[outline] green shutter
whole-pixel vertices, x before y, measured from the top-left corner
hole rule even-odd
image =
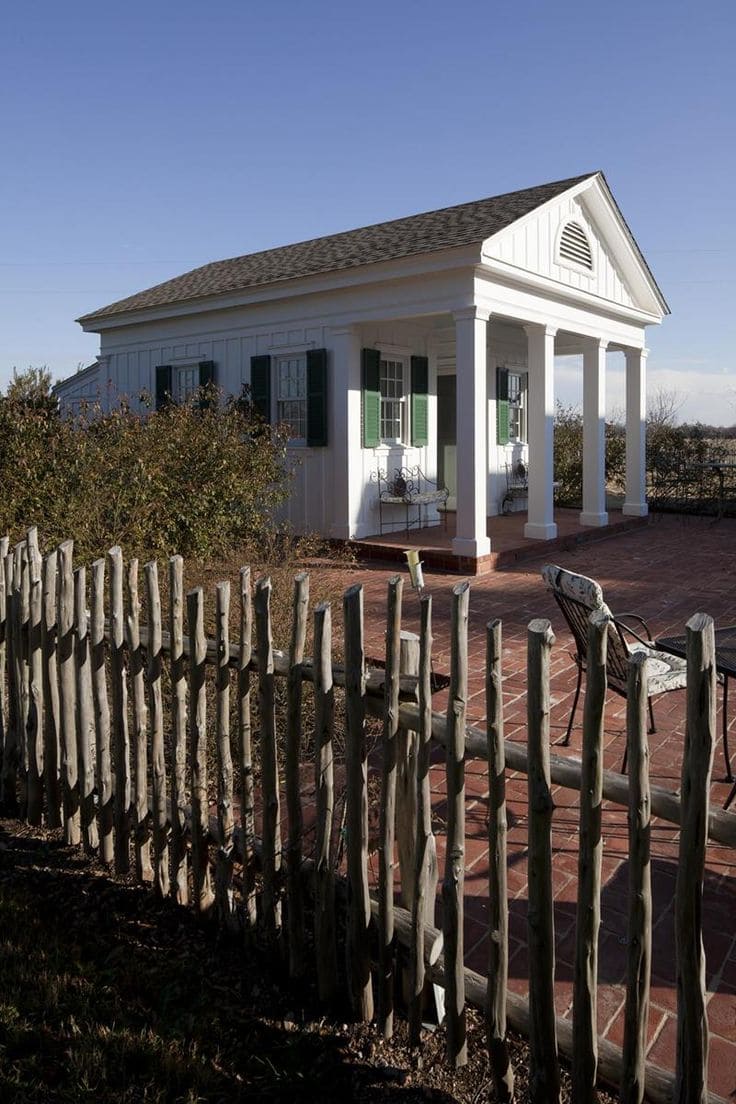
[[[251,402],[256,411],[266,423],[271,423],[271,358],[268,354],[250,357],[251,374],[250,385]]]
[[[160,365],[155,367],[155,409],[160,411],[172,398],[172,367],[169,365]]]
[[[509,420],[508,397],[508,371],[497,367],[496,404],[497,445],[504,445],[509,443]]]
[[[199,363],[199,386],[203,389],[215,385],[215,365],[213,361],[203,361]],[[212,397],[207,397],[203,395],[200,400],[200,409],[206,409],[212,405]]]
[[[427,446],[429,437],[428,424],[428,358],[424,356],[411,356],[411,445],[416,446]]]
[[[327,385],[327,351],[324,349],[308,350],[306,357],[307,411],[307,445],[313,447],[325,447],[328,442],[328,408]]]
[[[364,448],[376,448],[380,443],[380,354],[379,350],[364,348],[361,355],[362,365],[362,444]]]

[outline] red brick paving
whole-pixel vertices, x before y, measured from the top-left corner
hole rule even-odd
[[[655,637],[681,632],[688,618],[698,610],[712,614],[718,626],[736,623],[736,522],[663,516],[651,519],[648,526],[548,556],[541,546],[537,557],[471,581],[469,720],[484,722],[484,626],[493,617],[503,618],[505,732],[508,739],[524,741],[526,721],[525,670],[526,626],[533,617],[550,617],[557,638],[552,661],[552,738],[556,743],[564,734],[575,684],[570,636],[538,573],[548,558],[599,580],[614,611],[635,611],[646,617]],[[725,847],[710,847],[705,878],[703,912],[710,1030],[710,1089],[726,1098],[736,1090],[736,852]],[[599,1031],[614,1043],[622,1042],[626,960],[627,848],[625,811],[606,801],[604,812],[604,879],[599,957]],[[658,1065],[673,1069],[676,1043],[676,1005],[673,907],[677,867],[677,829],[657,820],[652,829],[652,869],[654,909],[652,1004],[649,1023],[650,1057]],[[556,788],[553,824],[558,1013],[571,1013],[577,861],[577,793]],[[468,764],[466,911],[466,962],[479,971],[486,970],[487,852],[485,845],[485,764]],[[511,774],[508,784],[508,855],[510,907],[510,989],[526,994],[528,973],[526,946],[526,790],[524,777]],[[685,706],[685,692],[672,692],[654,704],[658,732],[650,737],[652,783],[679,789]],[[387,578],[397,570],[368,563],[358,569],[364,585],[368,651],[379,655],[382,648]],[[458,578],[429,570],[424,573],[433,601],[436,670],[448,670],[450,594]],[[625,702],[611,693],[607,702],[605,767],[619,770],[625,736]],[[720,806],[728,793],[721,747],[719,702],[719,738],[713,770],[712,802]],[[418,630],[418,600],[407,590],[404,605],[404,627]],[[439,760],[433,768],[432,788],[438,816],[442,816],[443,768]],[[579,754],[582,700],[569,753]],[[729,727],[736,750],[736,703]],[[445,853],[441,834],[438,839],[441,864]],[[357,581],[354,571],[345,580]]]

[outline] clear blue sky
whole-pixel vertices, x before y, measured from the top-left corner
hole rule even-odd
[[[58,377],[93,359],[98,345],[73,322],[82,313],[207,261],[602,168],[672,308],[673,316],[650,336],[651,384],[678,388],[686,398],[683,415],[727,422],[736,421],[736,215],[736,5],[730,0],[587,3],[547,0],[508,2],[293,2],[99,2],[31,0],[4,9],[0,54],[2,132],[0,292],[0,387],[15,366],[47,364]],[[576,397],[562,372],[561,397]]]

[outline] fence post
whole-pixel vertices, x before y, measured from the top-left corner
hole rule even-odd
[[[420,631],[418,677],[420,725],[417,753],[416,784],[416,841],[413,890],[412,895],[412,936],[410,950],[410,996],[409,1025],[410,1045],[416,1046],[420,1043],[423,1004],[425,997],[425,929],[434,926],[434,918],[438,871],[435,839],[432,829],[432,812],[429,774],[430,770],[432,707],[431,673],[432,669],[432,595],[424,594],[420,601]]]
[[[217,787],[219,843],[217,857],[216,880],[216,894],[219,917],[224,925],[229,926],[234,916],[234,903],[232,882],[234,855],[233,770],[230,742],[230,672],[229,668],[230,650],[229,626],[230,604],[230,582],[219,582],[216,587],[216,620],[215,625],[216,655],[216,693],[217,709],[216,716],[218,783]]]
[[[238,666],[238,720],[241,750],[241,819],[243,858],[244,924],[246,937],[253,936],[257,922],[254,844],[255,840],[254,789],[252,755],[250,665],[252,654],[252,606],[250,590],[250,568],[244,565],[240,570],[240,636]]]
[[[94,708],[98,789],[98,828],[100,860],[107,865],[112,864],[114,856],[113,823],[113,792],[111,758],[111,726],[107,687],[105,652],[105,560],[101,558],[95,561],[92,566],[90,613],[90,640],[92,688]]]
[[[184,604],[183,561],[181,556],[175,555],[169,558],[169,597],[170,663],[172,706],[172,732],[173,754],[171,813],[171,862],[172,870],[171,891],[179,905],[187,906],[189,899],[188,883],[187,832],[186,744],[187,740],[187,695],[184,659],[183,636]]]
[[[81,824],[84,849],[89,853],[98,847],[98,836],[95,819],[94,795],[95,791],[95,731],[94,708],[91,675],[89,625],[86,604],[86,569],[81,565],[74,573],[75,595],[75,637],[76,703],[77,742],[78,752]]]
[[[153,881],[153,871],[151,863],[148,788],[147,716],[143,653],[140,642],[140,607],[138,581],[138,560],[134,558],[129,562],[127,574],[127,588],[128,608],[126,620],[126,634],[133,705],[133,729],[134,849],[137,880],[148,883]]]
[[[59,584],[58,592],[59,672],[60,708],[63,771],[63,794],[65,833],[65,843],[77,846],[81,842],[77,743],[76,728],[76,695],[74,637],[74,584],[72,560],[73,541],[65,541],[58,548]]]
[[[5,578],[6,610],[6,658],[8,682],[8,710],[2,769],[2,798],[4,811],[11,816],[17,815],[18,807],[17,799],[18,715],[19,710],[16,647],[16,621],[15,558],[13,550],[6,554],[3,566]]]
[[[633,652],[629,662],[627,689],[627,725],[629,792],[628,827],[629,849],[629,890],[627,983],[621,1085],[621,1104],[643,1104],[644,1099],[652,940],[652,898],[651,894],[649,753],[647,734],[648,683],[645,652]]]
[[[16,648],[19,706],[17,744],[18,748],[20,811],[21,817],[27,817],[28,813],[29,752],[28,745],[28,724],[30,708],[30,685],[28,659],[29,651],[29,616],[30,592],[28,550],[25,541],[16,546],[15,570],[17,574],[17,600],[15,608],[16,620]]]
[[[274,945],[281,936],[281,841],[278,755],[275,726],[274,667],[270,608],[271,590],[271,578],[262,578],[257,581],[255,591],[255,613],[257,645],[259,706],[261,729],[263,826],[263,876],[264,880],[263,907],[264,926],[269,939]]]
[[[551,866],[551,832],[553,801],[551,793],[549,756],[550,714],[550,657],[554,636],[548,619],[534,619],[528,626],[528,818],[529,846],[528,869],[528,941],[530,969],[529,986],[530,1026],[530,1070],[529,1091],[531,1104],[555,1104],[559,1101],[560,1083],[554,1004],[554,932]]]
[[[505,758],[502,679],[502,622],[494,619],[486,626],[486,698],[489,794],[488,834],[489,838],[489,934],[488,999],[488,1036],[489,1058],[498,1100],[506,1104],[514,1100],[514,1076],[506,1036],[507,1030],[506,1009],[508,970],[507,819],[505,788]]]
[[[315,768],[316,812],[315,869],[315,943],[319,996],[322,1001],[330,1001],[334,997],[337,986],[337,971],[334,902],[334,883],[331,846],[334,805],[334,769],[333,750],[334,696],[332,672],[332,637],[331,608],[329,603],[321,603],[316,607],[314,617]]]
[[[373,1018],[373,993],[370,968],[369,929],[371,914],[368,880],[368,833],[367,758],[365,732],[365,665],[363,627],[363,589],[359,583],[345,590],[343,601],[345,631],[345,672],[347,727],[346,754],[347,779],[346,798],[347,856],[349,899],[348,934],[347,947],[351,997],[357,1019],[367,1022]]]
[[[44,780],[46,796],[47,824],[48,828],[59,828],[62,822],[61,813],[60,766],[61,760],[60,737],[60,709],[57,658],[58,637],[57,624],[57,553],[54,549],[44,557],[42,571],[42,610],[41,633],[43,695]]]
[[[37,529],[33,526],[27,533],[27,545],[29,592],[28,651],[29,703],[27,737],[29,770],[28,777],[28,820],[33,825],[40,825],[42,821],[43,799],[43,686],[41,632],[43,607],[42,584],[42,563],[38,545]]]
[[[123,569],[122,551],[119,546],[115,546],[107,552],[107,563],[109,575],[110,624],[110,657],[112,712],[112,742],[114,773],[114,849],[116,874],[127,875],[130,864],[129,848],[130,834],[130,795],[131,791],[127,707],[127,684],[124,654]]]
[[[609,614],[595,610],[589,618],[580,797],[578,866],[578,897],[573,995],[573,1044],[572,1089],[574,1100],[582,1102],[595,1101],[598,1057],[597,1030],[597,976],[601,881],[602,841],[601,828],[604,716],[607,685],[606,663]]]
[[[5,562],[9,545],[9,538],[5,536],[0,539],[0,781],[2,777],[3,762],[5,754],[6,710],[7,705],[5,683],[6,667],[7,613],[7,597],[5,577]]]
[[[675,901],[675,924],[677,973],[677,1034],[675,1104],[705,1104],[708,1098],[707,1075],[709,1036],[706,1008],[705,963],[702,937],[702,898],[716,714],[716,675],[713,619],[699,612],[687,622],[687,712],[681,783],[681,826]]]
[[[301,879],[303,823],[300,789],[300,759],[302,728],[301,716],[302,704],[302,669],[306,639],[309,599],[309,575],[301,572],[294,581],[292,625],[287,684],[287,731],[285,761],[285,784],[288,826],[287,849],[287,878],[289,971],[292,978],[300,977],[305,970],[304,949],[304,909]]]
[[[147,598],[148,622],[148,688],[151,731],[152,796],[153,802],[153,855],[154,883],[158,897],[165,899],[170,892],[169,869],[169,849],[167,839],[167,784],[164,739],[164,723],[161,679],[162,673],[162,616],[157,561],[149,561],[144,568]]]
[[[447,836],[445,869],[442,889],[445,960],[446,994],[447,1054],[449,1063],[456,1068],[467,1065],[467,1047],[464,978],[464,910],[463,906],[465,841],[465,730],[468,688],[468,627],[469,583],[463,582],[453,588],[451,628],[451,675],[447,715],[446,758],[447,800]]]
[[[207,648],[204,630],[204,596],[202,588],[197,588],[187,593],[189,653],[190,718],[189,723],[191,775],[191,814],[192,866],[195,906],[200,914],[207,914],[214,901],[210,880],[208,848],[209,826],[206,708],[206,658]]]
[[[379,872],[379,960],[378,993],[379,1025],[385,1038],[391,1038],[393,1033],[394,995],[394,922],[393,905],[394,883],[394,840],[396,824],[396,795],[400,653],[402,581],[400,575],[389,579],[386,642],[384,696],[384,717],[382,747],[382,767],[380,811]],[[403,870],[402,874],[408,878],[408,870]]]

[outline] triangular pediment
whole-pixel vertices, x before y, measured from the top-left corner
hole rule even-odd
[[[597,173],[484,241],[482,254],[484,261],[498,262],[621,306],[647,312],[660,318],[669,312],[665,301],[602,175]]]

